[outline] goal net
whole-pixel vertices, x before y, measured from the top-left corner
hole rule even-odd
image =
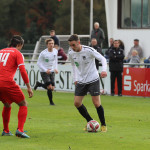
[[[39,40],[36,44],[32,59],[32,60],[36,60],[38,56],[39,53],[46,48],[45,39],[50,38],[50,36],[48,35],[43,35],[45,36],[41,36]],[[60,47],[62,47],[67,55],[68,53],[69,47],[68,40],[70,36],[71,35],[57,35],[58,39],[59,38],[60,43]],[[81,44],[89,46],[90,42],[90,35],[78,35],[80,38]]]

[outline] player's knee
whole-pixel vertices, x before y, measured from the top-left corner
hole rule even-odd
[[[79,107],[82,105],[80,102],[76,101],[74,102],[74,106],[78,108]]]
[[[51,90],[54,91],[54,87],[55,88],[53,85]]]
[[[101,104],[99,102],[95,102],[94,105],[97,109]]]
[[[8,103],[4,103],[4,105],[6,108],[10,108],[11,106],[12,105]]]
[[[47,86],[47,89],[50,90],[52,89],[52,85],[51,84]]]
[[[24,100],[19,103],[17,104],[20,106],[27,106],[28,105],[26,101]]]

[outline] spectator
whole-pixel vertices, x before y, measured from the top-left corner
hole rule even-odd
[[[131,58],[129,62],[130,63],[132,64],[133,63],[140,63],[140,59],[138,55],[138,53],[135,49],[134,51],[133,49]],[[130,65],[130,67],[138,68],[139,66],[134,65]]]
[[[144,63],[150,63],[150,55],[147,60],[146,58],[144,61]],[[150,65],[145,66],[148,68],[150,68]]]
[[[132,51],[135,50],[137,50],[138,54],[138,55],[140,58],[140,60],[143,56],[143,51],[140,45],[139,44],[139,40],[138,39],[134,39],[134,46],[132,47],[131,48],[129,52],[125,61],[126,62],[128,63],[130,60],[132,55]]]
[[[110,51],[113,47],[113,44],[114,40],[115,39],[111,38],[109,40],[109,47],[107,51],[105,53],[105,57],[107,60],[108,62],[109,58],[109,55]]]
[[[101,29],[98,22],[95,22],[94,24],[94,28],[91,33],[91,39],[94,38],[98,39],[97,40],[98,46],[102,48],[102,44],[105,38],[104,32],[102,28]]]
[[[94,37],[91,41],[91,43],[90,47],[92,47],[99,53],[103,56],[104,56],[104,55],[101,48],[99,46],[98,48],[97,41]],[[99,72],[99,68],[100,65],[98,60],[96,59],[95,60],[96,68]],[[100,75],[100,73],[99,73],[100,81],[102,85],[103,90],[104,88],[104,84],[102,79]]]
[[[58,58],[58,61],[60,60],[61,61],[66,61],[67,60],[67,56],[66,53],[65,53],[63,48],[58,46],[55,46],[55,47],[58,51],[58,56],[57,54]],[[65,64],[65,62],[58,62],[60,64]]]
[[[58,37],[55,35],[55,30],[50,30],[50,39],[51,37],[54,41],[54,47],[57,46],[61,45],[60,44]]]
[[[98,52],[102,55],[103,55],[102,50],[97,44],[97,41],[94,37],[91,41],[91,43],[90,47],[92,47]],[[97,70],[99,70],[99,62],[96,58],[95,61],[95,62]]]
[[[123,51],[124,49],[124,44],[122,40],[118,40],[119,42],[119,46]]]
[[[122,96],[122,80],[123,64],[124,54],[122,49],[119,46],[119,41],[117,40],[115,40],[113,45],[115,46],[111,49],[113,50],[110,50],[109,59],[109,70],[111,74],[111,95],[114,96],[115,83],[115,79],[117,78],[118,94],[118,96]]]

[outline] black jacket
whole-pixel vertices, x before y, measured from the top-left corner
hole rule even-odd
[[[109,54],[111,49],[113,48],[113,43],[108,49],[109,50],[106,50],[105,54],[109,59]]]
[[[58,45],[59,47],[60,43],[59,40],[56,35],[54,36],[49,37],[52,38],[54,41],[54,45]]]
[[[97,45],[95,46],[90,45],[90,47],[92,47],[99,53],[103,56],[104,56],[104,55],[101,48],[98,46]],[[97,70],[99,69],[99,62],[96,58],[95,61],[95,62]]]
[[[123,69],[123,66],[124,52],[121,48],[115,49],[117,48],[113,48],[110,50],[109,57],[109,71],[121,71],[122,73]]]

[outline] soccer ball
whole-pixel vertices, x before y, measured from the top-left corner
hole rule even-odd
[[[90,132],[95,132],[99,131],[100,127],[99,123],[95,120],[92,120],[88,122],[87,125],[87,131]]]

